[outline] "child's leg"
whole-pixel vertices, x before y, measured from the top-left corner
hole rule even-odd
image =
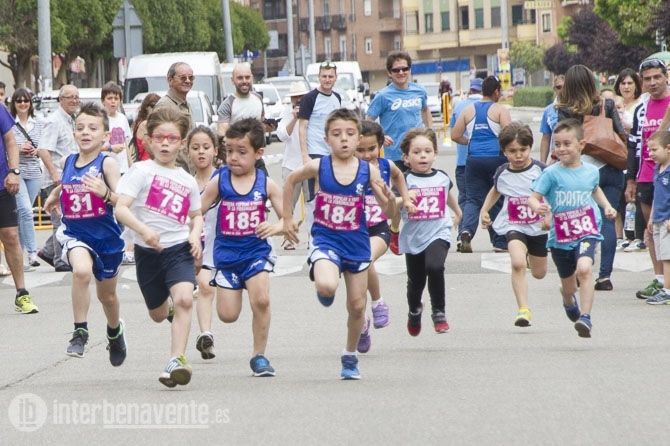
[[[365,323],[366,294],[367,290],[367,271],[357,273],[345,272],[344,275],[347,292],[347,302],[348,320],[347,325],[348,329],[347,338],[346,351],[355,353],[359,339]]]
[[[412,254],[405,254],[407,271],[407,296],[409,311],[415,313],[419,311],[422,305],[421,303],[423,291],[426,283],[425,258],[425,252],[414,255]]]
[[[517,239],[513,239],[508,241],[508,250],[511,261],[511,281],[513,290],[517,303],[518,308],[528,308],[528,286],[526,278],[527,258],[528,251],[525,243]]]
[[[246,280],[246,287],[248,292],[250,305],[252,310],[252,326],[254,350],[252,356],[259,354],[264,355],[266,347],[270,324],[271,315],[270,308],[269,283],[269,273],[264,271]]]
[[[372,259],[373,262],[368,269],[368,288],[372,301],[378,301],[381,297],[381,293],[378,275],[374,266],[374,262],[384,254],[388,248],[386,242],[380,237],[373,236],[370,239]]]
[[[666,290],[670,289],[670,260],[664,260],[662,261],[663,269],[664,283],[664,287]]]
[[[590,314],[592,309],[594,294],[594,288],[588,285],[592,283],[592,276],[593,258],[586,256],[578,258],[577,262],[576,275],[581,284],[585,284],[580,289],[580,306],[582,314]]]
[[[198,285],[198,296],[196,300],[196,310],[199,327],[201,333],[208,332],[211,330],[212,309],[212,303],[214,298],[215,290],[209,283],[212,275],[210,270],[201,269],[196,277]]]
[[[431,301],[432,313],[439,312],[445,313],[445,263],[449,247],[449,243],[441,239],[436,239],[424,250],[425,268],[425,272],[427,276],[429,294]]]
[[[236,321],[241,313],[242,303],[242,290],[237,290],[222,288],[217,288],[216,295],[216,301],[217,313],[220,320],[225,323],[232,323]]]
[[[180,282],[170,286],[170,295],[172,296],[175,313],[171,326],[171,333],[172,337],[171,344],[171,356],[177,357],[185,353],[187,341],[191,326],[193,293],[194,287],[192,283],[188,282]]]
[[[327,259],[320,259],[313,264],[313,273],[317,294],[325,298],[330,299],[334,298],[339,282],[340,271],[338,265]],[[364,272],[367,276],[367,271]]]
[[[118,276],[101,281],[96,281],[96,287],[98,299],[101,303],[107,320],[107,325],[109,328],[116,329],[119,325],[119,309],[120,305],[116,291],[117,280]]]
[[[72,304],[75,323],[82,323],[87,321],[87,316],[90,305],[90,294],[89,287],[93,274],[93,260],[90,253],[86,248],[80,247],[75,247],[68,252],[68,260],[72,268],[72,287],[71,291],[72,299]]]

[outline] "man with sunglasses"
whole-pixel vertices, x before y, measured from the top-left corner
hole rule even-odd
[[[650,136],[658,130],[670,103],[670,92],[668,88],[668,78],[666,65],[662,60],[653,58],[643,61],[639,67],[639,71],[642,82],[642,89],[649,93],[635,109],[632,128],[629,134],[625,197],[627,202],[635,202],[642,211],[646,227],[650,217],[654,190],[653,186],[655,167],[654,161],[650,158],[647,143]],[[670,304],[670,301],[657,302],[654,296],[667,296],[663,293],[657,293],[664,288],[662,263],[657,260],[653,242],[648,231],[645,231],[645,239],[653,265],[655,277],[648,286],[636,293],[637,298],[647,299],[647,303],[656,304],[663,303]],[[665,284],[666,289],[670,284]]]
[[[188,117],[190,125],[189,128],[193,128],[192,113],[187,101],[187,94],[192,89],[194,81],[193,69],[186,62],[177,62],[172,64],[168,70],[167,79],[169,88],[166,95],[159,100],[154,107],[154,111],[164,107],[170,107],[175,108],[183,114]]]
[[[371,103],[367,111],[367,118],[373,120],[378,119],[384,131],[385,137],[384,157],[392,161],[404,172],[407,168],[402,160],[402,154],[400,144],[407,131],[413,128],[432,128],[432,117],[427,104],[427,94],[425,88],[411,81],[411,58],[408,53],[400,51],[393,51],[387,56],[386,67],[391,83],[377,93]]]
[[[553,150],[553,130],[558,121],[558,115],[556,107],[556,99],[565,82],[565,75],[558,75],[554,77],[553,84],[553,88],[555,95],[554,101],[545,108],[542,117],[540,125],[540,132],[542,136],[540,143],[540,161],[546,163],[549,155]]]

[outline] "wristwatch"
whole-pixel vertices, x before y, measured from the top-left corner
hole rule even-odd
[[[19,174],[20,176],[20,170],[17,168],[10,168],[8,172],[18,176]]]

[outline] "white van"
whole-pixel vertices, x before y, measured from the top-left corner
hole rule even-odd
[[[367,93],[358,61],[336,61],[332,62],[337,68],[337,73],[338,77],[334,89],[347,95],[347,99],[357,108],[364,113],[367,108],[367,103],[365,97]],[[319,85],[318,74],[321,63],[312,63],[307,66],[306,75],[307,78],[313,88]]]
[[[130,102],[139,93],[159,91],[164,91],[168,89],[167,74],[169,67],[176,62],[185,62],[192,68],[195,78],[192,90],[204,91],[216,107],[223,101],[223,92],[221,82],[220,62],[216,52],[182,52],[180,53],[164,53],[133,56],[129,61],[124,84],[124,100]]]

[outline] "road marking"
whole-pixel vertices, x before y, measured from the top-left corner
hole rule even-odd
[[[29,272],[25,272],[24,275],[26,286],[30,289],[39,287],[59,282],[61,282],[67,273],[68,272],[56,272],[52,270],[50,272],[51,267],[41,267],[35,271]],[[2,281],[3,285],[14,286],[14,282],[12,276],[9,276]]]

